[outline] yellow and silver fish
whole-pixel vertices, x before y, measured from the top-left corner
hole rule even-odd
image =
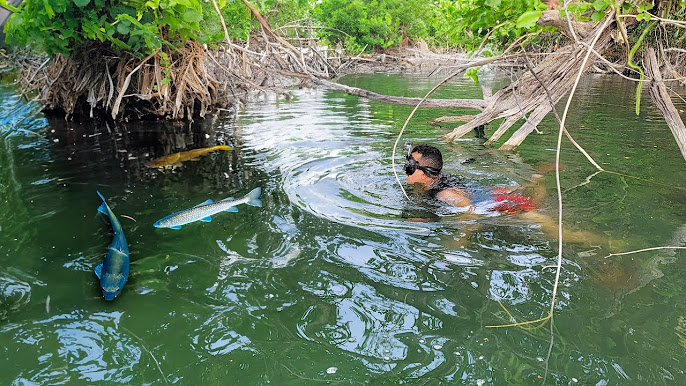
[[[180,166],[182,162],[189,161],[196,161],[199,157],[211,152],[222,150],[226,151],[231,150],[231,147],[224,145],[217,146],[191,150],[167,155],[153,160],[145,164],[149,168],[158,168],[175,167]]]

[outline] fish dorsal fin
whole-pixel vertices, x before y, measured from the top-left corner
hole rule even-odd
[[[101,199],[102,199],[102,203],[100,205],[97,209],[98,212],[108,215],[108,207],[106,203],[106,201],[104,197],[100,192],[96,190],[96,192]]]
[[[101,279],[103,264],[101,263],[97,265],[94,270],[95,275],[99,278],[97,279]]]
[[[123,244],[124,244],[122,235],[117,235],[116,239],[117,241],[115,245],[115,249],[119,251],[123,251],[124,247]]]
[[[198,207],[204,205],[210,204],[214,202],[212,199],[207,199],[207,200],[193,207]]]
[[[227,197],[227,198],[220,200],[223,201],[231,201],[235,199],[234,197]]]

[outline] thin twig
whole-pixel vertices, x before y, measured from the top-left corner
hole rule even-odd
[[[225,20],[217,3],[216,0],[212,0],[213,5],[218,16],[220,20],[224,33],[224,38],[227,43],[230,43],[231,41],[226,25]]]
[[[157,367],[165,383],[165,384],[169,385],[169,383],[164,373],[161,368],[159,361],[157,360],[155,356],[146,346],[143,340],[131,331],[125,327],[121,326],[119,327],[126,331],[138,340],[145,351],[149,354],[156,364]]]
[[[492,34],[495,30],[501,27],[507,23],[508,22],[504,22],[497,25],[490,30],[483,39],[480,45],[477,49],[474,55],[474,56],[478,56],[483,48],[487,40]]]
[[[597,171],[588,176],[584,181],[584,182],[581,183],[571,187],[565,190],[565,194],[566,193],[572,190],[588,184],[590,183],[592,178],[599,174],[603,172],[605,170],[597,170]]]
[[[613,256],[617,256],[626,255],[644,252],[649,251],[667,249],[686,249],[686,247],[672,246],[665,246],[661,247],[654,247],[642,249],[631,251],[619,253],[613,253],[609,254],[603,258],[607,258]]]
[[[650,19],[659,21],[663,24],[669,24],[684,28],[686,28],[686,21],[680,21],[669,19],[661,18],[655,15],[651,14],[650,15]],[[629,14],[622,14],[624,15],[619,15],[618,18],[635,18],[639,15]]]
[[[112,109],[112,118],[115,120],[118,114],[119,107],[131,80],[132,75],[136,72],[151,58],[157,54],[160,50],[157,50],[142,60],[141,63],[130,72],[125,79],[118,96],[114,102]]]
[[[588,50],[580,67],[574,84],[571,90],[561,119],[556,149],[556,168],[555,172],[556,180],[556,187],[558,199],[558,256],[556,273],[552,296],[550,311],[550,315],[552,318],[556,301],[556,297],[562,265],[562,250],[563,242],[562,219],[563,208],[562,199],[562,195],[560,179],[560,160],[562,136],[563,135],[565,123],[571,102],[584,70],[592,51]],[[607,17],[589,46],[594,47],[605,29],[613,18]]]
[[[543,88],[546,94],[548,100],[551,106],[551,110],[552,110],[559,124],[562,125],[562,122],[555,106],[555,103],[547,86],[534,70],[526,53],[525,47],[521,47],[523,51],[526,65],[530,72]],[[562,128],[570,141],[588,160],[595,168],[601,171],[605,169],[599,166],[587,152],[575,141],[571,135],[564,126]]]

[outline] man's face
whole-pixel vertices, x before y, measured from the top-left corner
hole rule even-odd
[[[418,168],[416,168],[413,173],[406,176],[406,182],[409,184],[415,184],[417,183],[425,185],[431,184],[433,182],[433,178],[428,177],[423,171]],[[411,154],[412,158],[418,162],[421,166],[421,153],[415,152]]]

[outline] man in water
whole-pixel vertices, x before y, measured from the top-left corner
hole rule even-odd
[[[406,148],[406,162],[404,167],[407,183],[416,185],[419,191],[430,196],[453,206],[467,209],[467,213],[473,213],[474,207],[469,193],[461,182],[453,177],[442,174],[443,162],[441,151],[433,146],[424,144]],[[537,223],[541,226],[541,230],[550,238],[558,238],[557,224],[549,217],[535,210],[545,196],[545,187],[540,184],[543,174],[537,173],[532,176],[531,196],[514,193],[515,187],[503,188],[495,187],[491,189],[493,203],[489,206],[491,211],[509,214],[517,214],[528,221]],[[564,229],[563,238],[568,241],[592,244],[607,244],[608,240],[601,236],[585,231],[573,231]]]
[[[471,207],[472,203],[467,192],[460,185],[458,181],[451,180],[451,178],[442,174],[443,163],[442,154],[438,148],[428,145],[419,145],[406,152],[406,162],[404,167],[406,175],[406,182],[409,184],[417,184],[421,192],[457,207]]]

